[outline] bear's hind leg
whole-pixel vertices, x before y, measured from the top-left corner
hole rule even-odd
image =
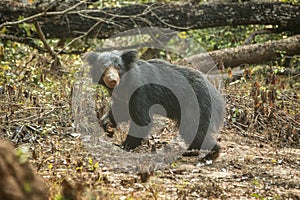
[[[204,159],[210,159],[214,160],[215,159],[219,156],[221,148],[212,135],[208,133],[206,134],[201,133],[199,130],[196,136],[191,144],[188,149],[189,150],[197,149],[198,150],[206,150],[210,151],[205,157]],[[210,135],[207,135],[208,134]]]

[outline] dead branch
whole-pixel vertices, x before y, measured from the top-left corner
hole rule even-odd
[[[50,54],[53,58],[54,59],[56,59],[57,55],[51,48],[47,42],[45,36],[40,27],[38,23],[39,22],[34,22],[35,27],[39,36],[45,47]]]
[[[266,2],[258,3],[253,2],[224,4],[202,4],[197,6],[189,4],[180,5],[174,4],[154,4],[132,5],[119,8],[105,8],[100,10],[84,9],[76,10],[79,6],[85,3],[85,1],[81,1],[73,6],[61,11],[45,11],[38,8],[27,6],[11,6],[9,1],[0,2],[0,19],[0,29],[6,27],[9,33],[13,33],[20,32],[17,25],[21,23],[33,23],[34,20],[40,23],[42,31],[50,38],[74,38],[83,35],[89,30],[89,32],[86,36],[92,38],[96,37],[101,38],[107,38],[124,31],[138,27],[159,27],[182,31],[184,30],[223,26],[227,25],[232,26],[256,24],[278,26],[281,31],[286,30],[294,32],[300,32],[300,5],[294,5],[283,3],[274,3]],[[24,16],[24,19],[19,20],[19,16]],[[38,37],[36,34],[32,37]]]
[[[196,68],[200,66],[212,66],[212,63],[209,63],[213,60],[219,67],[220,64],[226,67],[235,67],[246,64],[254,64],[263,63],[268,61],[273,60],[281,56],[281,54],[288,55],[296,55],[300,54],[300,35],[295,35],[284,39],[257,44],[247,45],[234,48],[229,48],[222,50],[213,51],[208,53],[195,55],[190,57],[186,59],[189,63]],[[207,69],[208,72],[211,69]]]

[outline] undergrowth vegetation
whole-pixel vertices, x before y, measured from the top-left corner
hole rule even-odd
[[[71,109],[72,88],[78,71],[82,64],[81,55],[71,54],[64,54],[60,56],[63,66],[59,72],[51,70],[51,64],[52,60],[47,53],[41,53],[27,46],[18,43],[8,42],[0,42],[0,138],[9,140],[18,146],[30,145],[29,158],[38,173],[42,175],[50,189],[50,199],[64,199],[67,194],[88,199],[101,199],[105,198],[114,199],[120,198],[124,199],[147,198],[157,199],[168,194],[179,199],[187,197],[221,197],[228,198],[237,195],[232,187],[228,194],[222,180],[202,175],[207,169],[196,168],[188,176],[185,171],[190,169],[180,168],[181,164],[192,161],[183,158],[172,165],[169,170],[158,171],[147,183],[141,185],[139,176],[113,172],[101,167],[101,160],[94,158],[87,152],[75,133]],[[241,73],[237,76],[229,69],[225,69],[223,73],[228,75],[224,81],[227,106],[227,112],[223,130],[220,139],[228,142],[227,151],[233,145],[227,135],[240,137],[242,141],[246,138],[250,145],[254,148],[281,148],[292,148],[299,149],[300,145],[300,57],[286,57],[282,51],[282,58],[267,64],[256,66],[246,66],[240,69]],[[273,155],[272,161],[262,158],[257,161],[257,157],[245,156],[243,161],[239,164],[238,155],[233,154],[231,159],[226,156],[225,165],[217,164],[214,170],[224,171],[227,165],[239,170],[246,169],[237,176],[229,180],[239,186],[238,176],[246,176],[246,187],[240,187],[246,197],[252,196],[261,199],[268,197],[278,198],[291,197],[298,197],[292,192],[282,192],[286,187],[299,192],[299,182],[290,180],[285,175],[280,179],[270,176],[266,178],[260,176],[261,172],[256,163],[265,164],[269,166],[285,163],[292,167],[285,170],[296,170],[300,165],[299,157],[282,154]],[[237,27],[239,28],[210,29],[202,31],[192,31],[183,34],[193,34],[207,50],[211,50],[241,45],[247,34],[254,28]],[[194,177],[200,185],[192,181]],[[91,44],[89,49],[93,49],[95,45]],[[251,169],[257,170],[249,175]],[[269,183],[270,190],[265,189]],[[258,38],[258,42],[266,39]],[[243,142],[242,147],[246,146]]]

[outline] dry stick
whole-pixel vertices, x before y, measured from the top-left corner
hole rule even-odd
[[[54,111],[58,109],[63,109],[68,107],[66,106],[63,106],[59,107],[53,107],[49,110],[41,113],[39,113],[35,115],[23,118],[12,120],[11,119],[10,123],[21,122],[32,122],[45,117],[49,115],[54,112]]]
[[[72,44],[78,40],[85,37],[86,36],[92,31],[101,23],[106,22],[104,23],[109,23],[118,26],[122,27],[119,25],[112,21],[107,20],[100,18],[87,15],[84,14],[87,14],[97,12],[100,12],[92,10],[91,11],[87,10],[81,10],[83,11],[75,12],[79,15],[86,18],[96,20],[97,22],[86,32],[80,36],[75,38],[72,40],[61,49],[57,54],[59,54],[64,51],[64,49]],[[103,12],[103,13],[111,16],[116,17],[128,18],[130,16],[125,15],[116,15],[110,14],[106,12],[103,11],[99,11],[101,12]],[[138,15],[132,16],[131,15],[130,18],[137,17],[140,15],[145,14],[143,13]],[[72,13],[74,12],[69,12]]]
[[[47,42],[45,36],[40,27],[37,21],[35,21],[34,24],[38,34],[44,45],[47,50],[54,59],[58,58],[57,57],[57,54],[53,51]]]
[[[84,1],[86,0],[82,1],[67,9],[62,11],[52,12],[45,12],[39,13],[35,15],[29,16],[31,17],[24,18],[24,19],[12,22],[6,22],[0,25],[0,29],[6,26],[8,26],[20,24],[28,21],[33,20],[39,17],[49,16],[62,15],[68,13],[80,5],[86,2]]]
[[[264,30],[259,30],[255,31],[249,35],[249,37],[244,41],[243,45],[247,45],[251,44],[255,37],[258,35],[268,34],[272,33],[276,33],[280,32],[276,29],[262,29]]]
[[[0,24],[0,29],[3,27],[8,26],[15,25],[27,22],[27,21],[34,20],[37,18],[47,16],[63,15],[67,13],[69,13],[77,7],[86,2],[86,0],[84,0],[67,9],[62,11],[52,12],[47,12],[47,10],[41,13],[36,14],[18,21],[10,22],[6,22],[2,24]],[[45,37],[38,23],[36,22],[34,22],[34,24],[41,39],[44,45],[47,50],[55,60],[57,63],[57,61],[60,63],[59,59],[58,61],[57,59],[57,55],[63,51],[64,50],[62,50],[57,53],[54,52],[51,48],[46,41]],[[17,40],[15,36],[13,39],[13,35],[10,39],[13,40],[22,42],[20,41],[23,41],[19,39]],[[41,48],[36,45],[32,46],[36,48],[39,50],[41,50]],[[2,34],[3,38],[5,35]],[[75,41],[71,42],[72,43]]]
[[[104,21],[99,20],[101,21],[96,22],[87,32],[80,36],[76,38],[75,38],[68,43],[68,44],[64,46],[65,47],[61,49],[58,53],[59,54],[67,47],[74,43],[76,41],[86,36],[96,27],[101,23]]]
[[[0,24],[0,28],[7,26],[15,25],[19,24],[24,23],[31,20],[35,20],[36,18],[48,16],[63,15],[68,13],[71,14],[77,14],[87,18],[98,20],[97,21],[87,32],[71,41],[62,49],[59,52],[55,53],[50,47],[47,43],[45,39],[41,38],[46,38],[45,37],[39,26],[37,22],[34,23],[36,27],[37,31],[38,29],[41,31],[38,31],[39,35],[46,48],[53,58],[57,59],[57,55],[58,55],[64,51],[64,49],[72,44],[76,41],[84,37],[90,33],[94,28],[102,22],[110,23],[116,25],[118,25],[114,22],[110,22],[100,18],[96,18],[91,16],[84,15],[84,13],[87,14],[97,12],[101,12],[114,17],[138,19],[145,21],[146,23],[151,24],[151,23],[140,17],[146,14],[151,12],[153,14],[157,17],[159,21],[161,21],[165,24],[175,28],[187,29],[189,28],[183,27],[171,26],[171,25],[164,22],[154,13],[153,13],[152,9],[158,8],[156,7],[153,8],[152,5],[148,6],[144,11],[145,12],[135,15],[130,15],[132,16],[124,15],[118,15],[106,12],[102,10],[99,11],[91,10],[71,11],[73,10],[80,5],[86,2],[86,0],[84,0],[67,9],[62,11],[49,12],[48,13],[46,9],[44,12],[36,14],[18,21],[10,22],[6,22],[2,24]]]
[[[12,35],[0,34],[0,39],[13,41],[26,44],[42,52],[44,51],[46,51],[41,48],[41,47],[34,43],[33,39],[31,38],[23,38],[17,37]]]
[[[61,64],[60,60],[58,56],[57,57],[58,53],[54,52],[49,45],[46,40],[45,36],[40,27],[37,21],[35,21],[34,24],[38,34],[44,45],[47,50],[50,54],[54,60],[54,62],[52,62],[50,69],[50,71],[57,71],[57,69],[61,67],[62,63]]]

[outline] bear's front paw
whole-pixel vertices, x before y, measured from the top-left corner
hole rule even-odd
[[[102,122],[101,125],[104,130],[107,134],[108,137],[112,137],[113,136],[115,132],[116,126],[113,125],[115,124],[108,122]]]
[[[127,151],[129,151],[136,148],[137,147],[141,145],[143,138],[140,138],[128,135],[126,139],[123,144],[123,148]]]

